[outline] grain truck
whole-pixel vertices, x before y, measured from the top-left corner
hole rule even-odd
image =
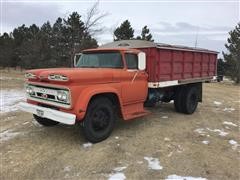
[[[84,134],[87,140],[94,143],[99,142],[109,137],[115,125],[116,119],[120,118],[126,121],[138,118],[149,114],[151,109],[146,110],[146,107],[151,107],[160,102],[168,102],[173,100],[175,109],[178,113],[191,114],[196,110],[199,102],[202,102],[202,83],[211,81],[216,74],[217,52],[205,49],[171,45],[139,40],[122,40],[107,44],[95,49],[87,49],[75,55],[73,68],[59,68],[28,70],[25,75],[26,79],[25,85],[27,97],[26,102],[20,103],[20,108],[25,111],[32,113],[36,121],[45,126],[51,126],[61,123],[73,125],[79,122],[82,124]]]

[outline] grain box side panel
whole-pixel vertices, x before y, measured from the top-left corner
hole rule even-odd
[[[201,60],[202,56],[201,53],[197,52],[194,52],[194,58],[193,73],[193,78],[196,78],[201,77]]]
[[[183,69],[184,53],[181,51],[173,51],[173,75],[172,79],[182,79],[183,75]]]
[[[182,75],[182,79],[189,79],[193,77],[193,68],[194,56],[194,52],[188,51],[183,52],[184,54],[184,58],[183,62],[184,70]]]
[[[159,66],[156,68],[159,68],[158,79],[157,78],[158,83],[160,81],[170,81],[172,78],[172,50],[159,49],[158,53],[159,55]]]
[[[191,78],[211,77],[216,75],[216,63],[217,54],[213,54],[209,53],[193,51],[177,50],[172,50],[156,48],[152,47],[153,48],[138,48],[142,51],[146,53],[146,70],[149,76],[148,79],[149,82],[159,82],[176,80],[193,79]]]
[[[146,71],[148,74],[148,81],[151,82],[155,82],[157,78],[156,79],[157,73],[158,68],[156,68],[157,64],[157,57],[155,56],[159,55],[157,53],[157,48],[153,48],[155,47],[151,48],[140,48],[138,49],[146,53]]]

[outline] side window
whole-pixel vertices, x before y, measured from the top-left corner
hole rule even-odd
[[[126,53],[125,56],[125,58],[128,70],[129,69],[138,69],[138,56],[135,54]]]

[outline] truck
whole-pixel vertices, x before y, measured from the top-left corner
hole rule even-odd
[[[45,126],[53,126],[59,123],[70,125],[80,123],[85,137],[89,142],[96,143],[102,141],[109,137],[113,129],[117,119],[122,119],[126,121],[148,115],[152,107],[159,102],[169,102],[173,100],[175,109],[178,113],[191,114],[196,110],[199,102],[202,102],[202,83],[209,82],[216,76],[217,56],[218,52],[206,49],[164,44],[140,40],[122,40],[106,44],[94,49],[88,49],[76,54],[74,60],[74,67],[70,68],[57,68],[28,70],[25,75],[26,81],[25,86],[27,97],[26,102],[21,102],[20,107],[22,110],[33,114],[36,121]]]

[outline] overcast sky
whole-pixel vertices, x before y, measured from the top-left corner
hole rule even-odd
[[[135,31],[135,36],[139,35],[143,26],[146,25],[149,27],[155,41],[156,42],[191,46],[195,46],[195,42],[197,38],[197,47],[206,48],[219,51],[225,50],[224,45],[228,36],[228,32],[234,28],[240,20],[239,10],[240,6],[239,0],[154,0],[129,0],[131,1],[123,0],[100,0],[99,11],[110,14],[102,20],[102,25],[106,28],[103,33],[96,35],[96,37],[100,44],[112,41],[112,34],[111,29],[121,24],[121,22],[127,19],[130,21]],[[27,0],[23,1],[19,0],[1,0],[1,33],[6,32],[10,32],[14,28],[23,24],[30,25],[34,23],[40,26],[41,25],[48,20],[52,23],[54,23],[57,17],[67,17],[71,12],[76,11],[83,16],[85,15],[87,11],[94,3],[94,1],[60,0],[37,0]]]

